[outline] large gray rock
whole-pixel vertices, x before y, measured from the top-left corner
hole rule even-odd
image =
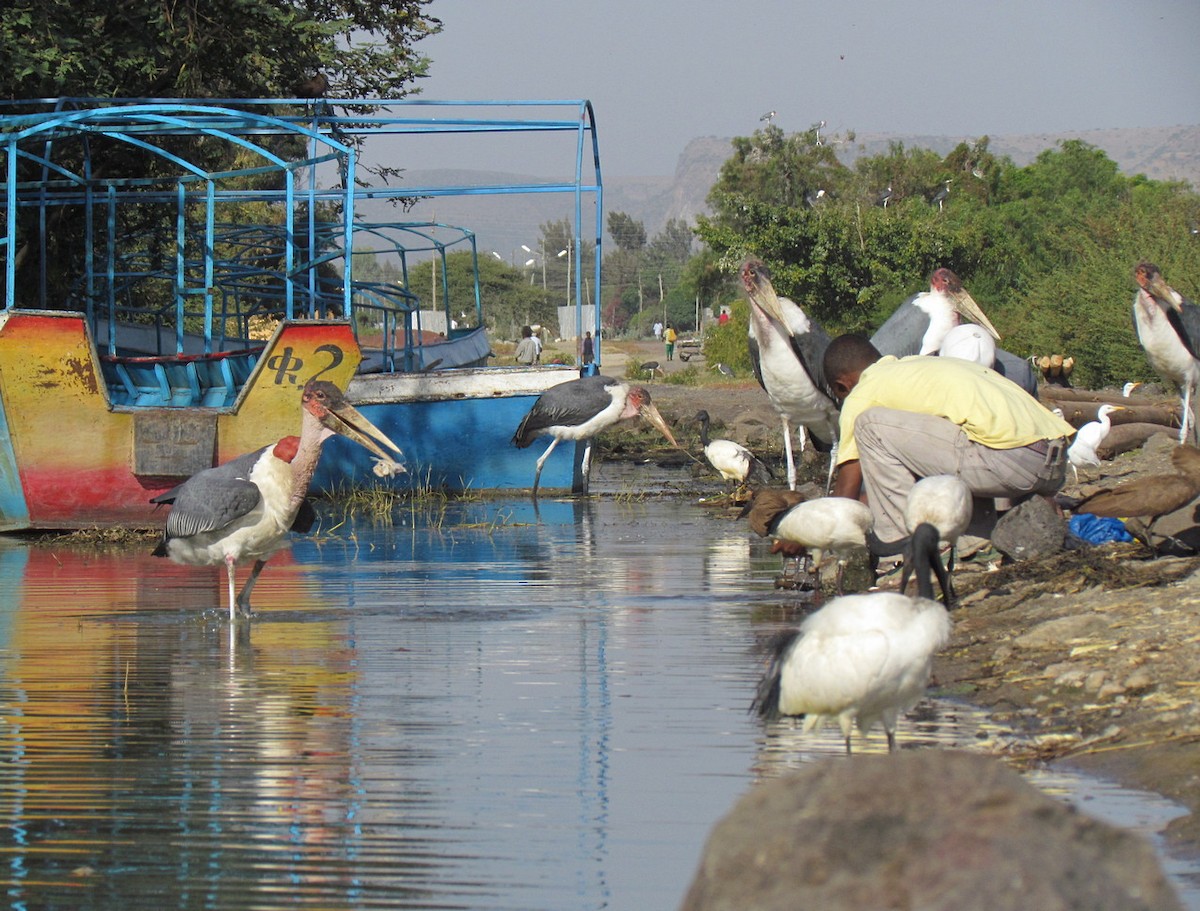
[[[819,762],[795,774],[758,785],[714,828],[681,910],[686,911],[862,911],[869,909],[1028,911],[1152,911],[1180,911],[1181,906],[1162,873],[1151,848],[1139,838],[1079,814],[1024,782],[1017,774],[991,758],[937,750],[914,750],[886,756],[863,756]]]
[[[1066,519],[1060,516],[1054,506],[1041,496],[1034,496],[999,517],[991,536],[994,546],[1004,554],[1016,561],[1042,559],[1062,551],[1067,529]]]

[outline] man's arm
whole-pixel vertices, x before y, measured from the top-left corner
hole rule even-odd
[[[862,472],[860,462],[856,460],[850,460],[838,466],[836,478],[832,491],[832,495],[856,500],[861,498],[862,490]]]

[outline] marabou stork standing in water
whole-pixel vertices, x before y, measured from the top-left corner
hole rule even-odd
[[[742,486],[751,483],[758,485],[767,485],[773,478],[771,470],[745,447],[734,441],[726,439],[709,439],[710,416],[706,410],[700,410],[693,419],[700,424],[700,440],[706,459],[728,484]],[[727,492],[734,493],[731,486]]]
[[[225,565],[227,573],[230,620],[234,620],[238,611],[247,618],[251,613],[250,594],[268,558],[282,547],[289,531],[306,531],[311,527],[314,515],[305,498],[325,441],[335,434],[342,434],[369,449],[389,474],[405,470],[393,457],[402,453],[392,441],[347,402],[339,389],[330,382],[310,379],[302,391],[302,424],[300,437],[288,436],[276,443],[201,472],[176,487],[150,500],[154,504],[173,504],[166,521],[164,538],[153,553],[187,565]],[[235,596],[235,564],[253,558],[256,562],[240,593]],[[379,444],[393,450],[389,454]]]
[[[546,460],[561,440],[587,440],[582,467],[583,485],[586,493],[591,458],[592,438],[598,433],[622,420],[642,416],[662,433],[673,446],[678,446],[667,424],[651,401],[649,392],[643,387],[629,385],[611,377],[597,375],[570,381],[554,386],[542,393],[517,428],[511,442],[519,448],[526,448],[538,437],[549,435],[554,439],[537,461],[532,494],[536,499],[542,469]]]
[[[890,752],[896,749],[895,733],[898,716],[916,704],[924,694],[931,672],[932,655],[948,643],[952,626],[946,608],[926,596],[914,598],[900,594],[879,592],[838,597],[805,619],[798,629],[777,635],[772,641],[770,661],[750,708],[769,720],[781,715],[804,716],[803,732],[810,732],[827,719],[837,719],[848,755],[851,751],[851,731],[856,722],[864,737],[877,720],[883,724]]]
[[[928,291],[915,294],[900,305],[872,336],[871,343],[884,355],[903,357],[914,355],[939,355],[952,330],[966,322],[978,325],[996,341],[1000,336],[980,307],[963,287],[959,278],[952,270],[943,267],[936,270],[930,275]],[[992,363],[984,364],[1024,387],[1031,395],[1037,396],[1037,381],[1031,366],[1026,360],[997,347]]]
[[[742,265],[741,277],[750,302],[749,347],[755,375],[781,418],[789,488],[796,489],[797,475],[792,446],[791,427],[795,424],[802,453],[806,436],[811,436],[815,448],[822,452],[830,452],[830,480],[835,460],[838,425],[838,407],[827,391],[823,375],[822,361],[830,340],[823,328],[807,316],[801,308],[789,299],[778,297],[772,286],[767,268],[760,260],[751,258]]]
[[[1200,440],[1196,427],[1195,400],[1200,373],[1200,307],[1186,300],[1164,281],[1157,266],[1148,262],[1140,262],[1133,273],[1139,289],[1134,298],[1133,313],[1136,332],[1150,364],[1163,379],[1177,387],[1181,393],[1181,428],[1179,438],[1181,444],[1187,441],[1189,436]]]

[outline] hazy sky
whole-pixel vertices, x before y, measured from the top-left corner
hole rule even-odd
[[[801,131],[824,119],[829,131],[973,136],[1200,123],[1200,0],[956,0],[590,0],[436,0],[428,9],[445,23],[444,32],[418,45],[432,60],[431,77],[420,84],[426,99],[592,99],[606,176],[670,175],[686,142],[698,136],[749,136],[767,110],[777,110],[776,124],[788,132]]]

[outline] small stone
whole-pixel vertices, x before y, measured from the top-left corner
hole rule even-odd
[[[999,551],[1015,561],[1034,560],[1052,556],[1062,550],[1067,528],[1066,520],[1058,514],[1054,507],[1041,496],[1034,496],[1025,502],[1007,512],[998,520],[992,533],[992,543]]]
[[[1143,668],[1139,668],[1131,673],[1122,684],[1125,691],[1136,694],[1144,692],[1153,688],[1155,684],[1151,675]]]

